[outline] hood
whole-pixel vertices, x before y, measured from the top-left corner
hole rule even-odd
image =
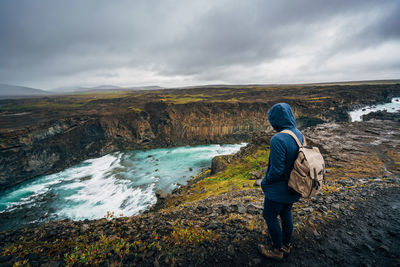
[[[290,106],[286,103],[279,103],[272,106],[272,107],[268,112],[268,119],[273,128],[277,131],[281,131],[285,129],[296,128],[296,121]]]

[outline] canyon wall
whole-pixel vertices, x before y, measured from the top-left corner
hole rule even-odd
[[[211,143],[229,143],[247,140],[251,132],[270,130],[270,126],[267,122],[267,106],[260,104],[220,104],[194,103],[179,105],[169,105],[162,103],[148,103],[143,111],[122,113],[111,116],[95,116],[73,117],[47,122],[17,130],[1,131],[0,136],[0,189],[5,189],[36,176],[59,171],[89,158],[98,157],[114,151],[133,149],[143,149],[184,145],[191,145]]]

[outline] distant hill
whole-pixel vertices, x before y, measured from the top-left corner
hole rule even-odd
[[[36,89],[28,87],[19,86],[6,84],[1,84],[0,82],[0,98],[16,97],[33,96],[42,96],[49,95],[50,93],[46,91],[38,89]]]
[[[156,86],[144,86],[140,87],[126,87],[120,89],[122,90],[158,90],[165,89],[164,87]]]
[[[55,88],[51,90],[52,92],[60,94],[71,93],[92,92],[116,91],[133,90],[157,90],[164,89],[163,87],[157,86],[127,87],[122,87],[111,85],[98,85],[100,86],[91,87],[73,86],[65,87],[61,87]]]
[[[102,90],[117,89],[121,89],[121,87],[112,85],[99,85],[101,86],[91,87],[93,88],[87,88],[89,89],[98,90]]]

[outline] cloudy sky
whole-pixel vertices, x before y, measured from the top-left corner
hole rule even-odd
[[[400,79],[400,1],[338,0],[333,1],[311,0],[184,0],[179,1],[161,0],[127,1],[93,0],[0,0],[0,82],[44,89],[66,86],[94,86],[106,84],[125,86],[157,85],[166,87],[208,84],[289,83],[384,79]]]

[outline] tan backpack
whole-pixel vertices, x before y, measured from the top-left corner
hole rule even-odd
[[[324,160],[318,148],[317,147],[307,146],[304,135],[303,138],[303,146],[300,142],[295,134],[289,130],[284,130],[280,133],[285,133],[290,135],[296,142],[299,148],[297,158],[294,163],[294,167],[290,174],[288,184],[289,188],[290,188],[298,193],[303,197],[311,197],[315,195],[321,187],[325,176],[325,165]]]

